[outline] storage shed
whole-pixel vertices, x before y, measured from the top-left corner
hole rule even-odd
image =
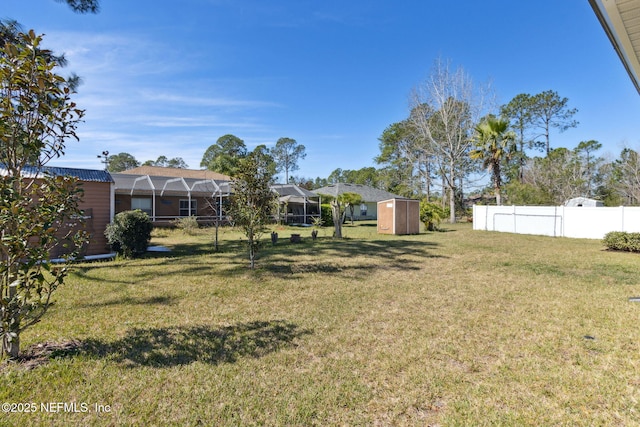
[[[420,226],[419,200],[395,198],[378,202],[377,207],[377,232],[383,234],[394,234],[399,235],[414,234],[418,234]]]
[[[113,179],[109,172],[102,170],[96,170],[47,166],[37,167],[27,167],[22,170],[22,176],[26,179],[36,179],[43,174],[54,176],[68,176],[77,178],[84,193],[78,207],[84,212],[82,228],[89,234],[89,243],[81,249],[80,254],[84,256],[92,256],[110,254],[110,249],[104,234],[106,227],[114,217],[113,193]],[[68,249],[62,245],[58,245],[50,254],[52,258],[59,258],[68,253]],[[0,175],[6,175],[6,170],[0,164]],[[59,231],[63,234],[65,230]]]
[[[575,197],[577,198],[570,199],[565,202],[564,206],[569,207],[602,207],[604,206],[603,202],[593,199],[582,197]]]

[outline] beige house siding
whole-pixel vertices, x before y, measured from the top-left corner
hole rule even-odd
[[[80,255],[87,256],[106,254],[111,252],[104,233],[107,225],[111,222],[111,183],[107,182],[98,182],[80,181],[80,185],[83,190],[82,200],[79,204],[80,209],[84,212],[84,223],[80,228],[86,231],[89,235],[89,242],[80,250]],[[52,250],[51,256],[54,258],[60,258],[69,252],[69,249],[64,247],[64,245],[59,245]],[[69,228],[60,229],[60,236],[65,235]]]
[[[91,255],[102,254],[110,252],[104,233],[106,226],[111,222],[111,187],[112,183],[98,182],[83,182],[82,187],[84,191],[84,195],[80,207],[85,211],[86,221],[85,225],[86,229],[90,234],[90,242],[86,250],[86,255]]]

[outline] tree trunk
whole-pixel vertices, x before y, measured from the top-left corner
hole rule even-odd
[[[496,204],[501,207],[501,185],[502,187],[501,174],[500,166],[497,162],[497,164],[494,164],[493,168],[494,178],[494,191],[496,198]]]
[[[342,219],[340,215],[340,203],[335,200],[331,202],[333,222],[334,222],[334,238],[342,238],[341,227],[342,223]]]
[[[456,218],[455,199],[456,197],[455,193],[456,189],[455,184],[455,164],[452,159],[449,166],[450,167],[449,188],[450,191],[449,196],[450,218],[450,223],[452,224],[456,223]]]
[[[15,311],[13,319],[13,324],[11,325],[11,329],[16,331],[15,336],[11,337],[7,334],[11,331],[4,331],[4,334],[2,342],[2,353],[9,356],[9,358],[14,359],[18,358],[20,347],[20,339],[18,329],[19,331],[19,324],[18,311]],[[17,292],[17,285],[8,285],[8,297],[9,301],[13,300]]]
[[[253,270],[255,266],[255,255],[254,238],[253,233],[250,233],[250,234],[248,238],[249,249],[250,263],[250,268]]]

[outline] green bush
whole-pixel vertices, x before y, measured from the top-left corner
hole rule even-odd
[[[323,226],[325,226],[330,227],[334,225],[332,213],[332,208],[330,204],[322,204],[321,207],[321,218]]]
[[[115,216],[113,222],[107,225],[105,232],[106,238],[112,249],[126,258],[130,258],[140,256],[146,252],[151,238],[151,233],[153,225],[148,215],[140,210],[120,212]]]
[[[440,223],[445,217],[446,213],[444,209],[438,204],[428,202],[423,199],[420,203],[420,219],[423,223],[428,231],[437,231]]]
[[[177,228],[183,231],[189,235],[195,234],[195,231],[200,227],[195,216],[188,216],[186,217],[182,217],[177,219],[173,221],[173,225]]]
[[[609,249],[614,250],[634,252],[640,252],[640,233],[618,232],[610,232],[605,235],[603,241],[604,245]]]

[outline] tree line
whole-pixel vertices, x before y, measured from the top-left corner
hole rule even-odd
[[[295,139],[284,137],[278,139],[274,146],[270,148],[263,144],[257,146],[250,153],[244,141],[235,135],[227,134],[218,138],[215,144],[210,145],[205,151],[199,167],[233,177],[239,174],[243,166],[243,160],[251,155],[261,168],[273,178],[277,174],[283,172],[285,176],[285,183],[290,181],[289,173],[299,170],[298,160],[306,158],[306,149],[304,145],[298,143]],[[155,161],[150,160],[143,163],[138,162],[133,155],[125,152],[107,157],[107,169],[111,172],[120,172],[140,166],[154,166],[180,168],[185,169],[189,167],[181,157],[169,159],[165,156],[161,156]]]
[[[625,147],[617,159],[607,159],[598,155],[603,145],[595,140],[579,141],[574,148],[552,147],[552,130],[563,132],[579,125],[574,118],[578,110],[570,106],[568,99],[551,90],[535,94],[520,93],[505,105],[496,105],[486,88],[475,86],[463,69],[451,70],[448,63],[437,60],[430,76],[412,92],[408,117],[387,127],[379,138],[380,154],[373,159],[379,168],[367,167],[357,170],[336,169],[326,178],[293,178],[300,184],[312,189],[339,182],[370,185],[399,195],[439,202],[448,212],[451,223],[464,208],[464,195],[476,192],[487,203],[503,203],[536,205],[561,204],[572,197],[586,197],[598,199],[608,206],[640,204],[640,157],[638,151]],[[485,171],[489,173],[490,184],[477,190],[477,181]]]

